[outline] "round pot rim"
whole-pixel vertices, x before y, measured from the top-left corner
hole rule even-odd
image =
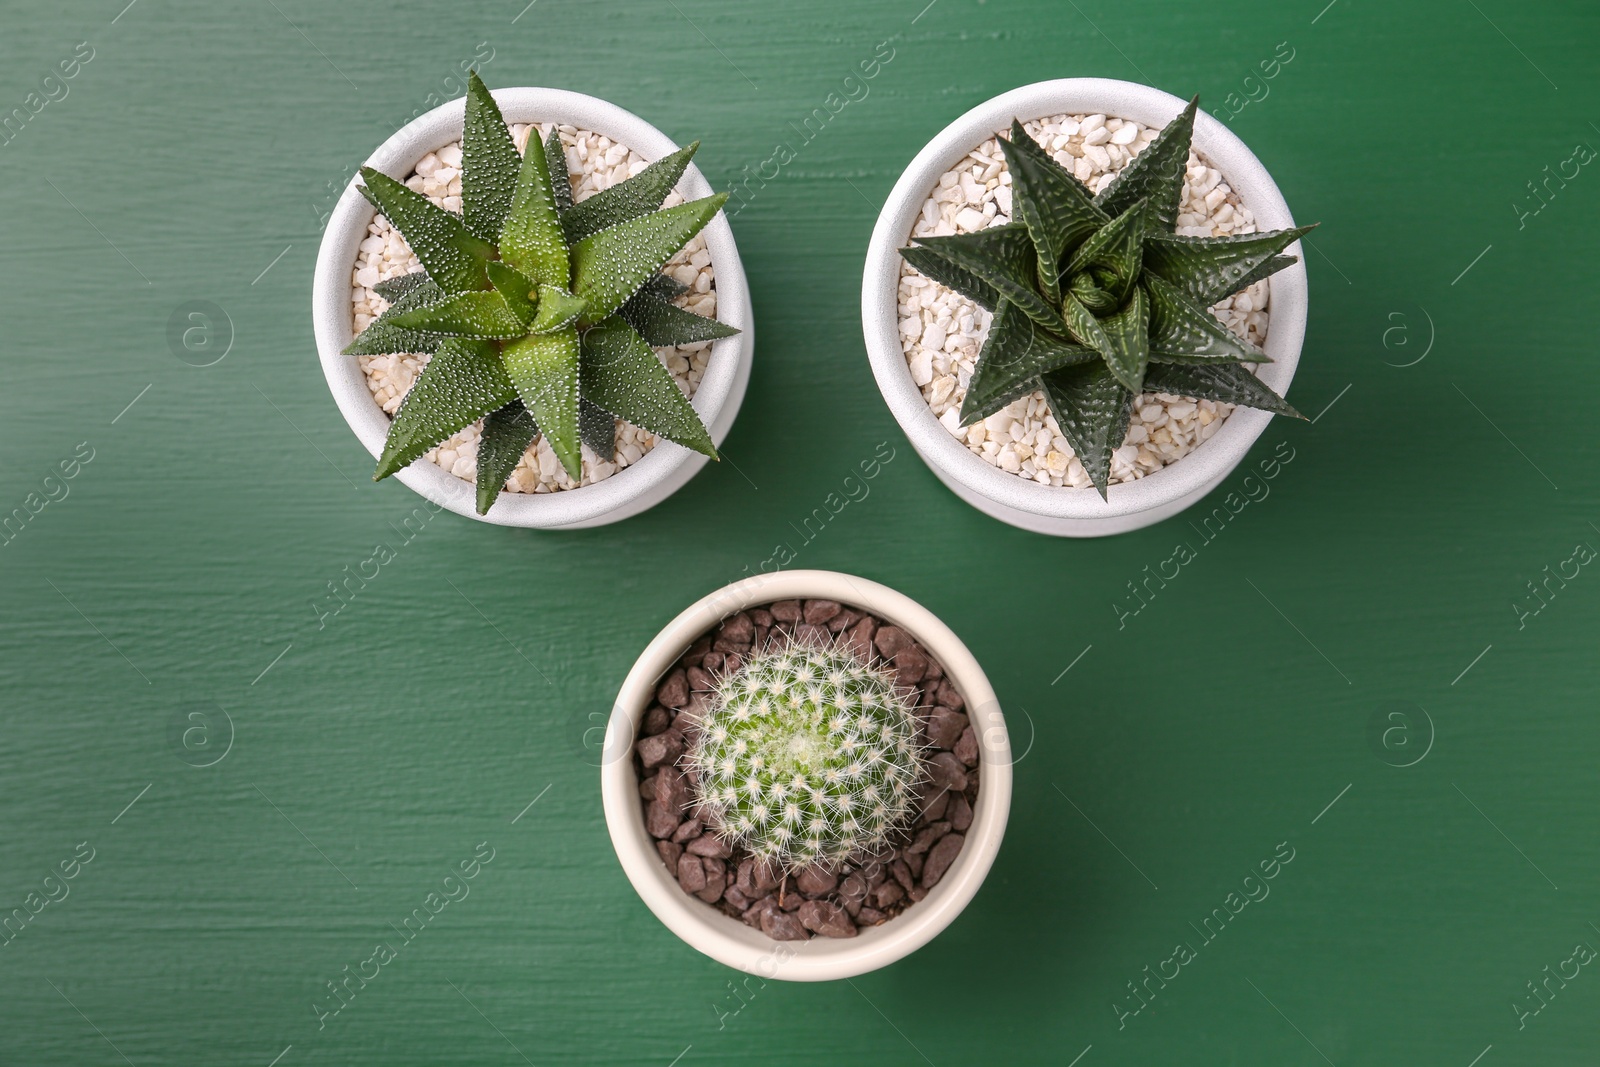
[[[1099,113],[1138,121],[1148,126],[1164,126],[1187,105],[1184,100],[1153,87],[1114,79],[1070,78],[1033,83],[1001,94],[971,109],[934,136],[907,166],[887,199],[874,228],[863,274],[862,314],[866,346],[876,381],[893,415],[924,460],[974,494],[1004,507],[1050,519],[1086,520],[1123,518],[1160,508],[1225,477],[1239,463],[1273,417],[1260,409],[1236,407],[1212,438],[1176,462],[1135,481],[1110,485],[1104,501],[1094,489],[1046,486],[1001,470],[971,452],[938,421],[913,380],[901,347],[898,309],[899,249],[907,242],[915,217],[937,179],[976,146],[1007,127],[1014,116],[1025,121],[1058,114]],[[1196,113],[1193,142],[1251,210],[1261,231],[1293,227],[1290,210],[1270,173],[1238,136],[1207,112]],[[1286,394],[1298,364],[1306,326],[1308,285],[1300,241],[1285,249],[1298,261],[1271,277],[1271,317],[1265,352],[1275,361],[1260,365],[1260,379],[1281,395]]]
[[[953,631],[926,608],[897,591],[865,579],[831,571],[799,570],[753,576],[718,590],[688,606],[649,642],[624,680],[607,726],[601,781],[607,828],[624,871],[644,902],[666,926],[695,949],[731,967],[771,979],[818,981],[852,977],[890,964],[927,943],[955,919],[977,892],[998,853],[1008,817],[1012,786],[1011,749],[996,696],[980,665]],[[907,630],[938,660],[964,700],[980,744],[979,794],[964,846],[950,868],[926,898],[880,926],[863,929],[855,938],[778,942],[683,891],[665,867],[645,827],[631,753],[637,729],[660,681],[686,649],[725,617],[753,606],[793,598],[833,599],[866,610]]]
[[[707,457],[661,438],[646,455],[605,480],[575,489],[533,494],[501,491],[486,516],[476,514],[474,485],[421,458],[393,476],[432,502],[467,517],[501,525],[546,528],[590,524],[621,510],[639,510],[641,502],[690,463],[697,470]],[[381,451],[391,421],[372,395],[356,357],[341,354],[355,336],[350,307],[350,271],[375,209],[361,196],[353,175],[330,215],[320,246],[313,283],[314,330],[322,369],[341,413],[364,447],[376,458]],[[727,216],[720,212],[703,230],[715,272],[719,319],[741,332],[715,341],[692,403],[719,445],[743,396],[742,372],[751,355],[751,315],[748,285]],[[654,161],[679,148],[670,138],[640,117],[608,101],[572,91],[539,87],[511,87],[491,91],[508,123],[559,122],[602,134]],[[416,118],[385,140],[364,164],[402,180],[424,155],[461,138],[465,101],[460,97]],[[690,199],[712,195],[712,187],[692,162],[678,183],[678,189]]]

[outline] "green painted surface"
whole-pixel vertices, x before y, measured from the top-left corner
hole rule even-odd
[[[29,115],[2,147],[0,509],[44,505],[1,549],[1,909],[21,908],[61,863],[77,875],[0,950],[0,1062],[22,1064],[514,1063],[991,1062],[1126,1064],[1573,1064],[1596,1049],[1600,975],[1572,960],[1575,943],[1600,946],[1594,655],[1600,580],[1571,558],[1600,542],[1591,434],[1598,174],[1573,162],[1539,202],[1527,188],[1600,139],[1599,11],[1577,3],[1055,3],[1019,0],[759,5],[597,3],[344,5],[100,0],[5,7],[0,105]],[[1209,541],[1185,518],[1109,541],[1055,541],[1003,527],[956,501],[910,452],[872,385],[858,330],[859,267],[880,200],[925,138],[971,105],[1017,84],[1067,74],[1140,79],[1220,108],[1229,93],[1263,95],[1232,119],[1316,233],[1309,337],[1290,399],[1320,421],[1272,424],[1248,462],[1292,456],[1270,481],[1230,481],[1242,506]],[[697,161],[721,189],[788,141],[798,155],[734,220],[754,294],[759,349],[749,395],[720,465],[648,515],[601,531],[535,535],[438,515],[406,542],[396,530],[421,502],[399,483],[369,484],[370,462],[334,409],[315,361],[307,296],[327,191],[466,63],[479,62],[490,85],[551,84],[609,97],[702,149]],[[766,986],[734,1015],[729,971],[692,953],[646,912],[617,866],[602,822],[593,731],[636,652],[683,604],[764,561],[784,541],[803,565],[853,571],[902,589],[948,619],[986,666],[1023,746],[1009,836],[984,890],[944,936],[908,960],[848,984]],[[361,964],[483,841],[494,858],[338,1015],[317,1023],[329,982]],[[165,333],[174,308],[199,299],[224,308],[235,335],[226,359],[201,369],[174,358]],[[883,441],[896,458],[808,544],[794,528]],[[326,588],[382,543],[397,553],[340,613],[317,621]],[[1114,605],[1183,541],[1197,557],[1121,626]],[[1198,928],[1263,861],[1278,873],[1210,943]],[[212,746],[222,743],[231,716],[233,746],[211,767],[180,739],[190,711],[212,708]],[[1195,955],[1137,1016],[1127,984],[1165,967],[1179,941]],[[854,94],[807,144],[793,130],[833,93]],[[1294,57],[1264,84],[1244,79],[1285,42]],[[1547,566],[1570,576],[1537,601],[1524,585]],[[1526,985],[1562,968],[1578,974],[1535,1001]],[[75,75],[33,102],[27,97],[63,59]],[[893,52],[870,82],[845,81],[862,60]]]

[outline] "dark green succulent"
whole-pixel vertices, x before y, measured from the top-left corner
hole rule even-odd
[[[1175,235],[1198,97],[1096,196],[1038,145],[1015,119],[1002,147],[1012,180],[1013,222],[965,235],[921,238],[901,255],[923,274],[965,295],[994,314],[959,413],[966,426],[1034,391],[1041,389],[1058,424],[1102,497],[1106,497],[1112,453],[1125,439],[1133,400],[1140,392],[1159,392],[1246,406],[1303,417],[1241,364],[1270,361],[1230,332],[1206,309],[1296,261],[1279,253],[1313,227],[1220,238]]]
[[[396,413],[373,478],[381,481],[479,419],[485,419],[477,460],[477,512],[485,514],[536,434],[542,433],[574,482],[581,477],[581,443],[609,461],[615,454],[615,416],[716,459],[716,451],[704,424],[651,347],[711,341],[738,331],[672,304],[682,287],[659,269],[713,218],[728,197],[723,193],[659,211],[698,147],[698,141],[580,203],[573,204],[563,149],[554,130],[541,149],[535,136],[522,157],[491,94],[474,71],[469,78],[463,133],[462,213],[458,216],[371,167],[362,167],[363,194],[403,235],[425,269],[376,286],[391,306],[344,350],[347,354],[428,353],[432,356]]]

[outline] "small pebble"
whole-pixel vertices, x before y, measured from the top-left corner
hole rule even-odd
[[[722,859],[729,858],[732,854],[729,845],[714,834],[707,833],[691,841],[685,846],[687,852],[700,856]]]
[[[836,904],[823,900],[808,900],[802,903],[797,913],[798,920],[805,928],[828,937],[847,938],[857,936],[858,930],[843,908]]]
[[[951,833],[941,839],[930,851],[921,878],[922,887],[931,888],[940,881],[958,855],[964,843],[963,834]]]
[[[679,883],[687,892],[698,893],[706,888],[707,881],[704,869],[698,856],[686,853],[680,856],[677,865],[677,875]]]
[[[946,787],[958,792],[964,790],[967,784],[967,771],[963,764],[953,753],[940,751],[934,754],[928,761],[928,768],[930,780],[942,787]]]
[[[795,877],[797,887],[800,892],[813,896],[820,896],[831,892],[840,884],[837,873],[821,868],[808,867],[800,870]]]
[[[792,914],[773,908],[762,912],[760,918],[760,927],[767,936],[778,941],[801,940],[806,939],[806,927]]]
[[[685,671],[680,668],[671,672],[663,682],[657,692],[657,699],[662,705],[675,709],[680,709],[686,706],[689,698],[689,687]]]
[[[973,810],[970,803],[964,795],[959,793],[954,795],[948,811],[949,819],[954,830],[960,832],[966,831],[971,826],[973,815]]]
[[[971,768],[976,766],[978,762],[978,748],[975,734],[970,725],[962,734],[954,748],[953,753],[966,767]]]
[[[968,717],[947,707],[936,706],[929,712],[925,722],[925,727],[931,746],[940,749],[953,749],[964,731],[968,729]]]
[[[892,660],[901,650],[911,647],[915,644],[914,639],[905,630],[893,625],[885,625],[878,629],[874,638],[878,651],[884,658]]]
[[[656,767],[670,760],[675,760],[683,753],[684,743],[682,735],[670,730],[663,733],[641,739],[637,742],[635,749],[639,754],[646,768]]]
[[[803,611],[803,619],[806,624],[817,626],[824,625],[837,616],[844,610],[842,605],[836,601],[824,600],[812,600],[805,603]]]

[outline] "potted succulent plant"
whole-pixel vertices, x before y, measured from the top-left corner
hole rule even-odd
[[[1005,522],[1057,535],[1091,536],[1133,529],[1175,514],[1214,488],[1241,460],[1272,414],[1300,415],[1283,397],[1297,363],[1306,315],[1305,273],[1294,253],[1307,227],[1296,227],[1266,169],[1230,131],[1189,103],[1147,87],[1100,79],[1068,79],[1026,86],[977,107],[938,135],[907,168],[883,209],[873,236],[863,285],[863,322],[875,376],[891,409],[924,459],[958,495]]]
[[[821,980],[853,976],[891,963],[933,939],[974,897],[997,853],[1007,820],[1011,787],[1010,749],[997,701],[981,668],[958,638],[924,607],[877,583],[828,571],[793,571],[747,578],[692,604],[649,643],[624,682],[607,728],[602,788],[608,828],[626,874],[652,912],[690,945],[721,962],[768,979]]]
[[[368,161],[333,213],[319,255],[314,306],[319,355],[342,412],[378,462],[374,479],[392,475],[451,510],[507,525],[574,527],[616,521],[661,501],[713,457],[739,406],[749,371],[749,305],[738,254],[720,209],[727,195],[712,195],[690,161],[698,144],[680,149],[635,116],[589,96],[544,89],[488,90],[473,72],[465,99],[437,108],[401,130]]]

